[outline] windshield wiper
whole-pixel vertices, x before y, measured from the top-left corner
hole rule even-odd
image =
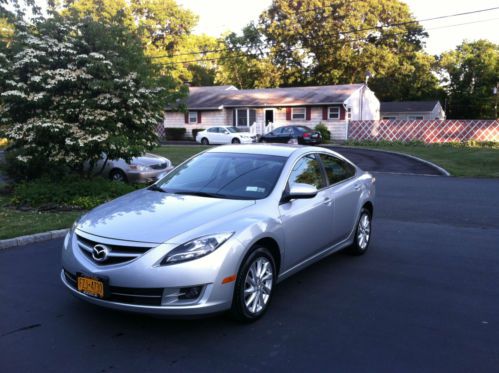
[[[172,194],[183,195],[187,195],[198,196],[214,198],[227,198],[227,196],[221,194],[205,192],[197,191],[177,191],[179,192],[175,192]]]
[[[152,191],[156,191],[164,193],[165,193],[167,192],[160,187],[155,184],[154,184],[152,185],[148,188],[148,189]]]

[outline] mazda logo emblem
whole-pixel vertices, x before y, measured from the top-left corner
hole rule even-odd
[[[103,262],[107,259],[110,252],[110,248],[106,246],[101,244],[98,244],[93,247],[92,255],[93,259],[97,262]]]

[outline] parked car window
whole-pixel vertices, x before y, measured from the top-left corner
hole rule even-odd
[[[329,184],[334,184],[352,177],[355,175],[355,169],[352,165],[345,161],[336,157],[324,154],[320,154],[321,159],[329,182]]]
[[[289,135],[293,135],[294,133],[294,131],[292,127],[286,127],[284,128],[283,128],[282,132],[284,133],[282,134]]]
[[[216,133],[218,132],[218,128],[214,127],[215,128],[210,128],[206,131],[208,132],[211,133]]]
[[[239,199],[259,199],[266,198],[273,190],[287,159],[286,157],[254,154],[208,152],[200,155],[181,165],[156,184],[166,192],[181,194],[198,194],[220,198]]]
[[[273,133],[270,134],[277,135],[281,135],[283,132],[283,127],[279,127],[281,128],[278,128],[271,132]]]
[[[319,189],[323,188],[326,184],[321,171],[320,165],[317,159],[312,153],[301,158],[295,165],[290,175],[288,183],[290,186],[295,183],[300,183],[312,185]]]
[[[308,127],[304,126],[298,126],[294,128],[296,129],[295,130],[300,133],[301,133],[309,132],[314,131]]]

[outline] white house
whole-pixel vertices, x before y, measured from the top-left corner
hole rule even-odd
[[[170,108],[165,111],[164,128],[179,127],[187,127],[187,135],[191,135],[192,129],[214,126],[228,125],[246,128],[251,132],[259,134],[264,134],[279,126],[297,124],[313,127],[321,122],[329,128],[333,139],[347,139],[348,121],[353,120],[376,120],[380,118],[380,103],[372,91],[364,84],[258,89],[239,90],[232,86],[190,87],[186,104],[188,111],[184,113],[176,111]]]
[[[439,101],[437,99],[432,101],[411,101],[389,102],[382,102],[380,106],[380,111],[381,119],[388,120],[443,120],[446,118],[445,113]]]

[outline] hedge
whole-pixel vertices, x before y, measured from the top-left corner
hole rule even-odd
[[[166,128],[165,131],[165,136],[167,140],[182,140],[185,138],[186,132],[186,128],[180,127],[176,128]]]

